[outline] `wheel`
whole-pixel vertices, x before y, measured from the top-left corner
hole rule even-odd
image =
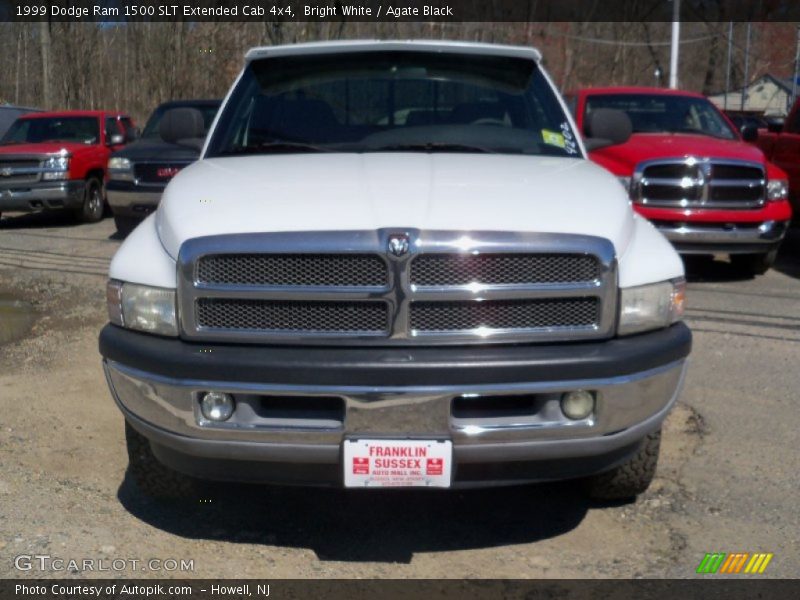
[[[137,219],[130,217],[114,215],[114,220],[117,232],[122,236],[126,236],[137,226],[139,222]]]
[[[752,254],[735,254],[731,255],[731,262],[736,269],[745,274],[750,275],[761,275],[767,272],[773,265],[777,256],[777,248],[766,253]]]
[[[592,499],[603,500],[630,499],[646,491],[653,479],[656,471],[660,447],[661,433],[660,429],[645,437],[637,453],[626,462],[608,471],[591,477],[586,480],[588,494]]]
[[[77,217],[81,222],[90,223],[98,222],[103,218],[104,210],[104,201],[102,185],[100,181],[95,178],[91,178],[86,181],[83,202],[77,211]]]
[[[196,482],[190,478],[166,467],[159,462],[152,452],[149,441],[139,433],[126,421],[125,426],[125,433],[127,449],[129,460],[128,471],[138,487],[144,494],[157,498],[182,498],[192,495],[196,488]]]

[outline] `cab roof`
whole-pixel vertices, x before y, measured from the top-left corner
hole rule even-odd
[[[630,94],[661,95],[696,97],[699,98],[706,98],[703,95],[695,92],[658,87],[636,86],[618,86],[616,87],[606,87],[584,88],[577,90],[580,95]]]
[[[28,113],[19,117],[21,119],[30,119],[54,117],[93,117],[102,118],[106,116],[123,117],[127,117],[127,114],[117,111],[91,110],[66,110],[64,111],[51,111]]]
[[[318,42],[274,46],[256,47],[248,51],[245,58],[248,62],[262,58],[304,55],[386,51],[401,52],[433,52],[476,55],[504,56],[529,59],[539,63],[541,59],[541,53],[533,47],[492,44],[472,42],[428,40],[407,40],[403,41],[387,40],[352,40],[350,41]]]

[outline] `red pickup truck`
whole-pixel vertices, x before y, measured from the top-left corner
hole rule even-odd
[[[768,159],[787,173],[789,182],[789,194],[796,220],[800,215],[800,99],[797,99],[789,114],[785,120],[782,128],[776,131],[759,129],[756,142]]]
[[[83,222],[95,222],[102,218],[105,205],[105,182],[109,155],[135,136],[135,127],[129,116],[117,112],[97,111],[33,112],[18,118],[0,140],[0,211],[14,211],[69,210]]]
[[[631,121],[632,135],[627,143],[589,150],[591,159],[616,174],[629,192],[635,210],[650,220],[682,254],[729,253],[732,263],[748,274],[762,274],[772,265],[791,218],[786,172],[768,161],[759,149],[747,143],[729,120],[704,96],[688,92],[655,88],[618,87],[585,89],[566,95],[579,127],[588,137],[598,137],[587,130],[592,110],[611,109],[624,111]],[[756,130],[745,132],[748,139],[756,139]]]

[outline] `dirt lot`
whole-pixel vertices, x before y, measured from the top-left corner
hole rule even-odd
[[[97,333],[105,322],[104,287],[107,263],[119,245],[110,220],[94,225],[72,225],[59,216],[9,216],[0,222],[0,337],[24,336],[0,347],[0,577],[65,575],[61,572],[15,571],[14,556],[35,554],[67,559],[193,559],[195,569],[189,573],[143,571],[126,567],[119,576],[272,577],[690,577],[706,552],[775,552],[767,576],[800,577],[800,513],[797,509],[800,456],[797,431],[800,349],[800,231],[793,231],[775,270],[756,279],[739,279],[724,260],[690,264],[689,322],[695,332],[695,348],[683,398],[667,422],[658,479],[636,504],[590,505],[568,484],[448,493],[354,493],[245,486],[212,486],[206,498],[166,506],[145,500],[125,477],[126,461],[122,419],[106,388],[97,351]],[[83,576],[110,575],[84,571]]]

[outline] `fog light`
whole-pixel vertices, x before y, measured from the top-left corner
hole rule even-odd
[[[201,410],[202,414],[207,420],[220,422],[228,420],[233,413],[235,405],[232,395],[224,393],[212,391],[204,394],[201,400]]]
[[[573,420],[580,420],[585,419],[591,415],[594,409],[594,394],[587,391],[579,390],[566,393],[562,396],[561,403],[561,408],[564,415]]]

